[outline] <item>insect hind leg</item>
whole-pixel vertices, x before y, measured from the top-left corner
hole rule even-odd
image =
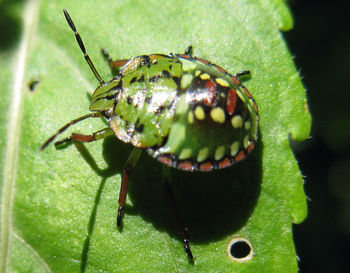
[[[240,80],[240,82],[249,80],[251,77],[251,73],[248,69],[248,71],[242,71],[238,73],[234,76],[239,82]]]
[[[179,233],[180,236],[186,253],[190,261],[194,261],[193,260],[194,257],[190,247],[190,240],[187,231],[187,229],[184,224],[177,207],[175,201],[171,183],[171,175],[169,167],[163,165],[162,168],[165,195],[166,195],[168,202],[172,211],[172,213],[175,218],[178,227]]]
[[[126,201],[126,198],[128,190],[129,181],[132,169],[135,167],[141,155],[142,151],[142,150],[135,147],[134,147],[125,165],[125,167],[123,171],[123,174],[121,186],[119,194],[118,204],[117,221],[117,226],[120,227],[122,226],[122,218],[124,213],[124,209]]]

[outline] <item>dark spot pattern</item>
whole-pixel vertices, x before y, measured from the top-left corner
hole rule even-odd
[[[142,73],[141,77],[136,81],[140,82],[143,82],[144,80],[144,75]]]
[[[153,97],[152,96],[148,96],[147,98],[146,96],[145,102],[148,104],[150,104],[152,100]]]
[[[137,78],[135,77],[134,77],[130,80],[130,84],[134,84],[132,83],[136,82]]]
[[[145,55],[142,55],[141,58],[142,58],[141,62],[141,66],[144,65],[146,65],[148,69],[149,68],[150,68],[151,65],[149,56]]]
[[[162,105],[157,109],[156,114],[160,114],[165,110],[165,106],[163,105]]]
[[[136,126],[136,123],[135,125],[135,129],[138,133],[142,133],[144,129],[144,125],[143,124]]]
[[[160,76],[158,75],[156,75],[152,77],[148,80],[152,83],[153,83],[157,82],[160,78]]]
[[[166,70],[163,70],[162,73],[163,77],[169,78],[170,77],[170,73]]]

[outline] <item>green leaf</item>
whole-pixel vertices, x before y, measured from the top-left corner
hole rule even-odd
[[[83,1],[78,5],[72,1],[46,1],[28,0],[23,7],[23,28],[18,48],[11,50],[2,46],[0,66],[2,86],[6,88],[1,94],[1,124],[0,128],[2,184],[0,271],[17,272],[159,272],[297,272],[297,263],[292,237],[291,223],[301,223],[306,216],[306,205],[302,177],[289,144],[290,138],[301,142],[309,136],[311,119],[307,107],[304,89],[280,30],[289,30],[292,26],[292,18],[283,0],[272,0],[263,4],[257,1],[210,1],[206,0],[184,1],[175,0],[121,1]],[[260,140],[255,150],[246,160],[225,170],[206,173],[173,172],[173,184],[175,199],[185,223],[188,227],[195,259],[192,264],[186,257],[171,210],[163,193],[160,164],[144,154],[132,174],[122,230],[115,228],[116,210],[122,170],[131,148],[113,138],[85,145],[72,145],[58,151],[52,145],[40,153],[39,146],[60,127],[74,118],[88,113],[89,95],[99,85],[89,69],[62,14],[63,7],[69,11],[86,45],[87,51],[104,80],[112,79],[108,66],[100,53],[101,48],[106,48],[114,59],[123,59],[150,53],[183,53],[188,45],[193,45],[195,55],[219,65],[233,74],[245,70],[252,71],[252,78],[244,84],[253,95],[259,107],[260,119]],[[250,242],[254,255],[246,261],[238,262],[231,259],[227,251],[231,240],[241,236]],[[88,134],[104,127],[102,120],[90,120],[77,124],[72,131]]]

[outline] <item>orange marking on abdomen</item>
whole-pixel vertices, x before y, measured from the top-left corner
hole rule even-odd
[[[192,171],[194,170],[194,166],[192,162],[188,161],[182,161],[184,162],[180,162],[177,167],[179,169],[188,171]]]
[[[242,88],[246,95],[250,98],[252,98],[252,96],[248,90],[243,86],[242,87]]]
[[[216,89],[215,83],[212,81],[210,80],[206,82],[205,87],[205,88],[209,91],[204,94],[206,95],[205,98],[203,100],[204,104],[208,106],[211,106],[213,103],[215,99],[215,95]]]
[[[206,162],[208,163],[202,163],[199,168],[201,171],[211,171],[213,168],[213,164],[210,162]]]
[[[253,106],[255,111],[258,112],[258,108],[257,105],[255,101],[253,101]]]
[[[214,66],[219,70],[219,71],[223,73],[227,73],[224,69],[217,65]]]
[[[186,59],[191,59],[192,57],[188,55],[182,54],[178,54],[179,57]]]
[[[196,59],[205,64],[209,64],[210,62],[205,60],[201,58],[199,58],[197,57]]]
[[[247,147],[247,151],[250,152],[253,150],[254,146],[255,146],[253,142]]]
[[[223,159],[220,163],[219,161],[218,167],[221,168],[219,169],[227,167],[231,165],[231,161],[227,158]]]
[[[244,159],[245,155],[244,151],[242,151],[234,158],[236,162],[238,161],[242,161],[240,160]]]
[[[232,115],[234,112],[236,106],[237,100],[237,95],[235,90],[231,89],[230,89],[228,93],[228,95],[226,103],[226,109],[229,115]]]
[[[172,166],[172,159],[166,156],[159,156],[157,159],[162,163],[169,166]]]
[[[231,78],[236,85],[240,86],[241,85],[240,81],[239,81],[234,77],[232,76]]]

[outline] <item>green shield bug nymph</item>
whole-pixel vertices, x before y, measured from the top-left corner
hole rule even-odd
[[[41,150],[45,149],[57,136],[65,131],[68,127],[88,118],[105,118],[110,126],[89,135],[73,133],[68,137],[55,143],[56,146],[74,141],[79,142],[91,142],[113,135],[125,143],[131,143],[134,147],[127,161],[124,169],[119,197],[119,204],[117,216],[117,226],[121,224],[131,170],[136,164],[143,150],[167,166],[186,171],[209,171],[227,167],[245,158],[253,149],[257,141],[259,117],[257,105],[249,92],[241,83],[240,78],[250,74],[248,70],[233,76],[220,67],[205,60],[192,56],[192,46],[188,47],[184,54],[154,54],[135,57],[129,60],[121,60],[113,61],[105,51],[103,51],[112,69],[118,68],[119,71],[112,80],[105,82],[98,73],[85,49],[83,42],[74,24],[67,11],[63,10],[66,19],[75,36],[78,43],[90,68],[99,82],[98,86],[93,94],[89,109],[92,113],[87,114],[73,120],[62,127],[41,146]],[[188,236],[180,218],[176,215],[180,230],[181,238],[188,257],[193,258],[190,248]],[[172,196],[169,197],[170,202],[177,214]],[[166,192],[171,195],[171,190],[168,184]]]

